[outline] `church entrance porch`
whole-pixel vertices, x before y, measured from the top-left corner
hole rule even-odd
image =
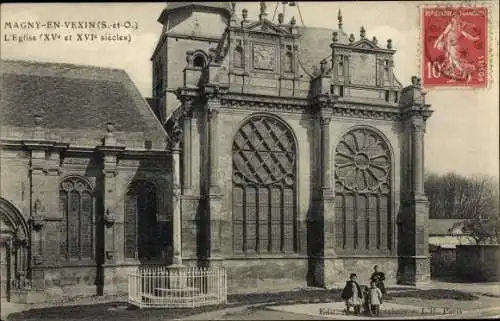
[[[0,197],[0,294],[2,299],[10,300],[13,289],[23,288],[30,283],[26,280],[28,269],[28,254],[27,235],[28,235],[26,223],[19,212],[11,203]]]

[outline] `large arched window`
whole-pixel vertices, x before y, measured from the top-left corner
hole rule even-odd
[[[69,177],[62,181],[60,185],[60,211],[63,216],[63,222],[61,226],[61,230],[60,249],[61,255],[70,260],[89,259],[94,258],[94,193],[92,188],[86,180],[78,177]]]
[[[364,253],[385,252],[391,249],[392,228],[391,217],[391,152],[384,140],[374,131],[362,128],[353,130],[343,136],[336,149],[335,160],[335,168],[336,184],[335,188],[336,208],[336,226],[335,230],[336,240],[336,249],[341,250]]]
[[[232,149],[233,159],[233,246],[235,253],[244,253],[248,254],[294,252],[296,247],[296,146],[294,138],[290,130],[280,121],[274,118],[266,116],[257,116],[250,119],[244,123],[235,136]]]
[[[126,194],[125,212],[124,233],[124,251],[125,258],[140,259],[155,259],[159,257],[160,253],[159,228],[157,218],[157,198],[155,186],[150,182],[139,180],[130,184]]]

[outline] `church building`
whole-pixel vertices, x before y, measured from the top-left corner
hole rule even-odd
[[[143,98],[127,74],[122,70],[64,64],[3,60],[1,64],[0,244],[2,296],[19,301],[53,300],[68,296],[116,293],[127,289],[127,274],[139,266],[166,265],[176,261],[188,266],[225,266],[229,293],[316,286],[329,287],[346,281],[350,273],[357,273],[360,283],[367,283],[375,264],[386,274],[387,284],[403,283],[417,285],[430,279],[428,244],[428,202],[423,189],[424,136],[427,118],[432,114],[417,76],[405,87],[395,78],[393,40],[380,41],[361,26],[358,32],[344,30],[340,10],[337,29],[306,27],[280,13],[277,20],[269,19],[265,2],[261,2],[260,15],[251,20],[246,9],[237,14],[234,2],[169,2],[157,20],[164,26],[151,58],[153,73],[151,98]]]

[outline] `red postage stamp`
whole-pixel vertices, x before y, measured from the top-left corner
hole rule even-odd
[[[488,59],[487,55],[488,35],[487,25],[488,21],[488,7],[460,7],[438,7],[422,9],[422,29],[423,43],[422,72],[423,86],[428,87],[486,87],[488,75]]]

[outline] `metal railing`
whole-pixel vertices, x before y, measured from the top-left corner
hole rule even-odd
[[[226,271],[223,267],[207,268],[192,267],[172,268],[165,266],[157,266],[147,267],[141,266],[135,271],[128,273],[128,302],[140,308],[192,307],[222,304],[227,302],[227,276]]]

